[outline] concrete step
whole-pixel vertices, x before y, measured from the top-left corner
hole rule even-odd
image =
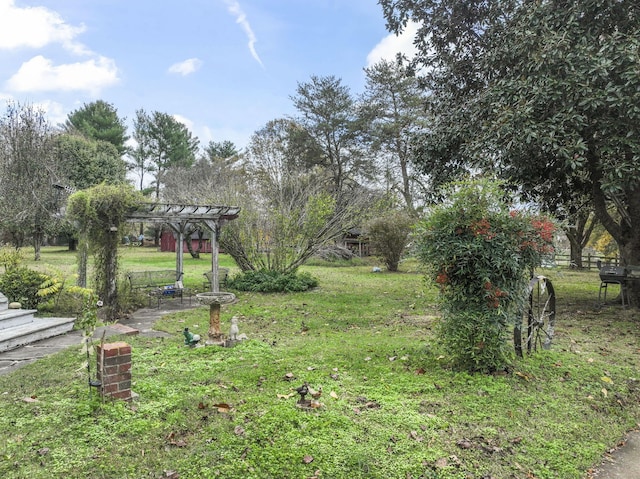
[[[44,339],[64,334],[72,330],[75,318],[48,318],[34,318],[33,322],[0,330],[0,352],[6,351]]]
[[[7,309],[5,310],[0,310],[0,331],[10,328],[32,323],[34,320],[34,315],[38,310],[12,309]]]
[[[8,308],[8,299],[1,291],[0,293],[0,311],[7,310]]]

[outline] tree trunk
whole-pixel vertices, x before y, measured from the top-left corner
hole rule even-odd
[[[36,261],[40,261],[41,257],[41,249],[43,236],[42,232],[38,231],[34,234],[33,238],[34,256],[34,260]]]
[[[583,268],[582,259],[582,255],[583,249],[580,241],[578,241],[576,237],[567,233],[566,235],[569,241],[570,245],[570,268],[576,268],[581,269]]]

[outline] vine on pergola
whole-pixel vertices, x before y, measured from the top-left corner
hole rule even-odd
[[[91,188],[77,192],[70,196],[67,207],[67,213],[70,219],[78,225],[80,240],[80,255],[86,250],[93,255],[95,263],[94,270],[94,282],[97,295],[105,304],[104,312],[107,320],[115,320],[119,307],[117,285],[118,263],[117,247],[119,240],[118,232],[126,221],[127,215],[139,205],[142,200],[142,195],[131,187],[127,185],[113,185],[101,184]]]

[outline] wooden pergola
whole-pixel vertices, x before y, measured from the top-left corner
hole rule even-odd
[[[184,257],[183,250],[184,238],[189,226],[195,224],[203,224],[211,230],[211,240],[212,254],[211,267],[212,275],[211,292],[219,292],[218,261],[218,252],[220,228],[227,222],[237,218],[241,207],[233,206],[173,204],[161,203],[142,203],[133,211],[127,214],[127,222],[143,222],[161,224],[166,224],[173,230],[177,240],[176,254],[176,281],[182,281]]]

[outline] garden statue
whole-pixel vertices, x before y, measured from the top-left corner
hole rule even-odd
[[[200,335],[195,334],[195,335],[190,332],[188,328],[185,328],[183,333],[185,337],[185,345],[187,345],[191,347],[195,347],[200,340]]]
[[[233,341],[237,341],[239,339],[238,337],[239,333],[238,322],[238,317],[234,315],[231,319],[231,323],[229,335],[229,340]]]

